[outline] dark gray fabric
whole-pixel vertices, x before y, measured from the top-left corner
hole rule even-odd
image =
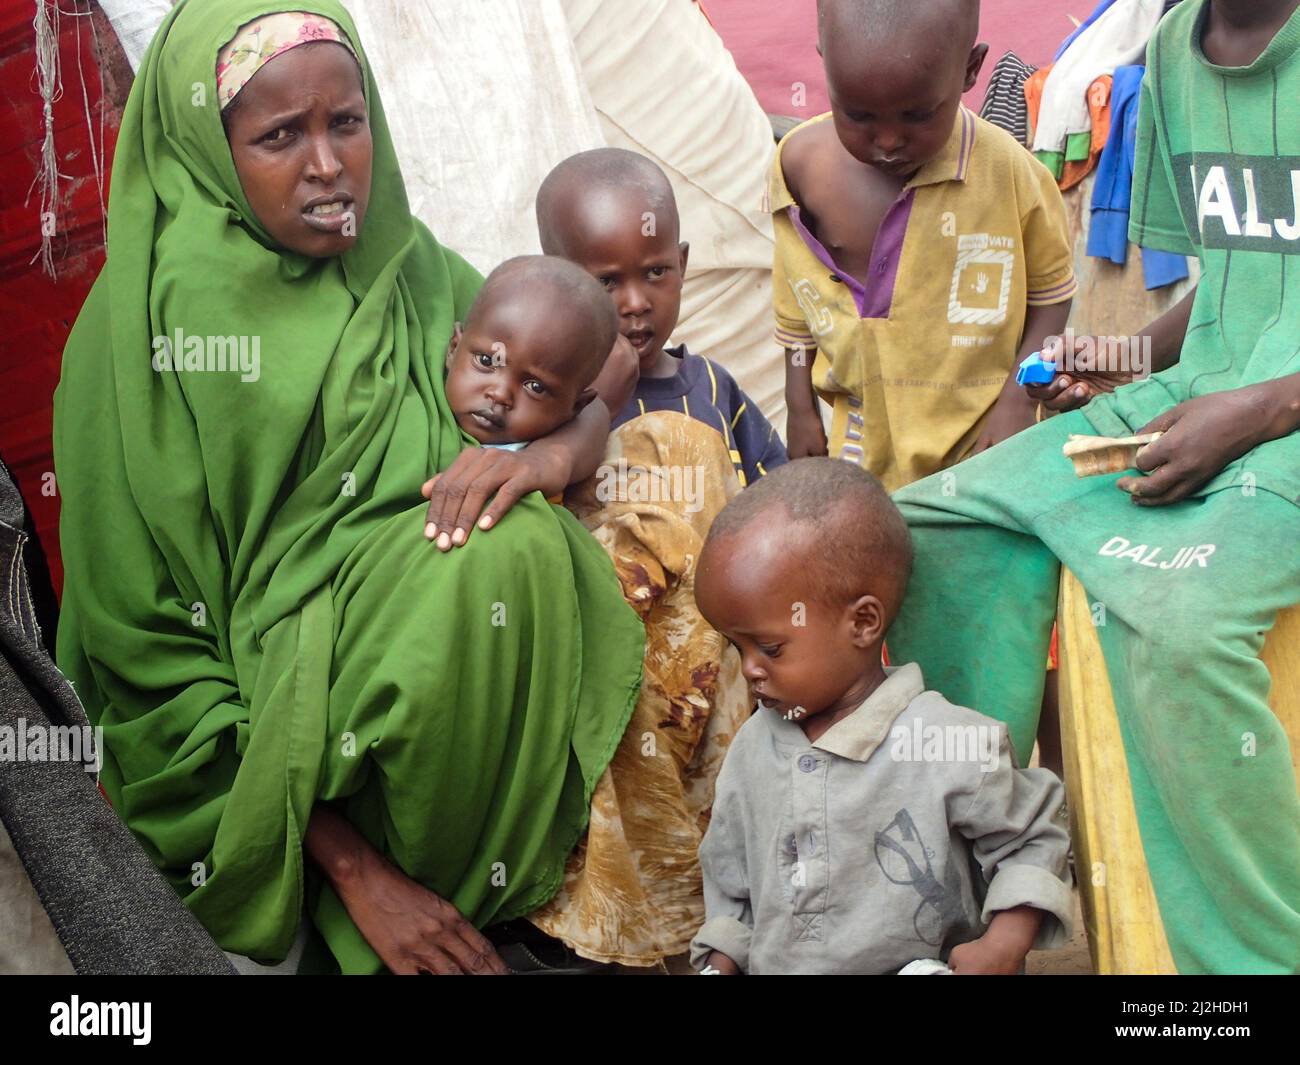
[[[28,761],[7,757],[0,761],[0,818],[74,969],[81,974],[233,974],[233,969],[213,940],[187,909],[98,790],[95,775],[81,761],[54,760]],[[84,709],[42,645],[22,558],[24,541],[22,501],[6,469],[0,464],[0,725],[18,737],[53,726],[89,727]]]

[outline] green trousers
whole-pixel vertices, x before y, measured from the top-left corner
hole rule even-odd
[[[1300,970],[1300,805],[1287,737],[1267,703],[1270,677],[1257,656],[1279,610],[1300,601],[1300,507],[1280,496],[1247,486],[1213,492],[1168,507],[1140,508],[1115,486],[1119,475],[1078,479],[1060,450],[1069,433],[1096,433],[1080,411],[1048,420],[993,449],[900,491],[894,496],[913,533],[917,562],[903,609],[888,637],[891,659],[920,662],[929,685],[954,701],[1006,722],[1021,763],[1029,757],[1036,734],[1051,627],[1056,614],[1060,565],[1074,571],[1089,594],[1117,709],[1145,854],[1173,958],[1182,973],[1293,973]]]

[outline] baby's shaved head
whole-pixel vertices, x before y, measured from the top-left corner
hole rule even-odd
[[[980,0],[818,0],[819,38],[824,48],[830,40],[842,41],[855,49],[882,43],[898,49],[920,41],[930,42],[945,41],[961,49],[964,57],[975,43],[979,25]]]
[[[538,307],[565,318],[567,331],[574,339],[571,356],[580,363],[572,369],[584,388],[599,374],[618,335],[617,315],[603,287],[583,269],[563,258],[533,255],[515,257],[502,263],[489,274],[467,314],[466,324],[474,322],[478,313],[498,300],[528,299]]]
[[[543,181],[536,198],[536,212],[542,249],[548,255],[562,256],[572,251],[571,240],[581,239],[583,207],[612,192],[624,195],[634,192],[644,205],[643,209],[654,213],[659,227],[670,227],[676,242],[679,228],[678,212],[672,186],[661,168],[651,160],[634,152],[615,148],[600,148],[576,154],[558,164]],[[635,220],[637,227],[643,224],[638,214]]]
[[[833,458],[808,458],[786,464],[745,489],[722,509],[709,531],[708,544],[740,536],[761,517],[779,524],[782,542],[794,556],[816,600],[838,609],[869,593],[877,597],[885,608],[887,622],[892,622],[902,602],[911,571],[913,554],[910,534],[904,519],[878,479],[855,464]]]

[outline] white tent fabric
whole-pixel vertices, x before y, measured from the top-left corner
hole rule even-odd
[[[569,155],[604,144],[581,73],[559,0],[352,0],[349,5],[376,73],[412,208],[440,240],[485,273],[511,255],[540,253],[534,210],[536,191],[551,168]]]
[[[587,96],[560,0],[351,0],[346,4],[355,21],[380,88],[412,209],[440,240],[485,273],[509,256],[540,252],[533,209],[536,190],[550,169],[566,156],[604,144],[595,112]],[[135,67],[170,5],[164,0],[99,0]]]
[[[640,151],[663,165],[677,194],[691,259],[676,340],[724,364],[783,433],[783,369],[770,329],[771,222],[761,208],[773,147],[769,124],[747,84],[693,0],[348,0],[383,96],[413,210],[443,242],[485,272],[507,257],[539,251],[533,207],[536,190],[549,170],[566,156],[607,143]],[[99,0],[135,67],[168,6],[165,0]]]
[[[133,71],[137,69],[146,49],[163,18],[173,5],[167,0],[98,0],[101,9],[110,22],[121,44]]]

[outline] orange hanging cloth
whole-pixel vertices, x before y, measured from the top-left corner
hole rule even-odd
[[[1089,150],[1086,158],[1077,160],[1061,159],[1060,153],[1034,153],[1057,177],[1059,187],[1064,191],[1078,185],[1095,168],[1109,137],[1111,115],[1112,75],[1099,76],[1090,86],[1088,92],[1088,105],[1091,118],[1091,128]],[[1049,65],[1034,72],[1025,82],[1024,89],[1031,130],[1037,126],[1046,81],[1053,67]]]

